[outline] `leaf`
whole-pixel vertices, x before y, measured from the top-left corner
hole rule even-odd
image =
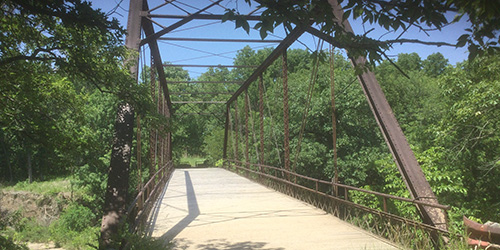
[[[351,10],[348,10],[344,12],[343,17],[343,21],[346,20],[347,20],[351,13]]]
[[[457,44],[458,47],[462,47],[465,46],[465,45],[469,39],[469,35],[467,34],[463,34],[465,35],[460,36],[457,41],[458,41]]]
[[[476,58],[479,53],[479,47],[477,45],[473,44],[472,44],[468,47],[469,53],[468,60],[471,61],[472,61]]]
[[[226,22],[228,20],[233,20],[234,18],[234,12],[231,10],[227,10],[225,14],[222,17],[222,23]]]
[[[264,29],[260,29],[259,33],[260,32],[261,39],[265,39],[267,36],[268,35],[266,30]]]

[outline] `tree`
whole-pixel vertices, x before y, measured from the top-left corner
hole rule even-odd
[[[440,75],[444,72],[446,68],[449,64],[448,61],[441,53],[437,52],[430,55],[422,62],[422,66],[424,71],[427,75],[432,77],[436,77]]]
[[[127,72],[121,69],[121,60],[127,54],[121,43],[121,37],[124,33],[116,20],[110,20],[101,12],[92,9],[89,3],[78,0],[63,1],[59,0],[45,1],[3,1],[1,6],[2,16],[0,26],[0,75],[3,80],[0,85],[2,95],[1,124],[6,144],[3,151],[13,153],[15,157],[11,157],[8,162],[18,166],[25,165],[36,167],[35,173],[42,179],[42,173],[51,174],[67,171],[73,165],[80,164],[75,155],[87,146],[81,136],[83,132],[82,106],[85,100],[84,92],[88,89],[97,88],[104,92],[112,92],[125,98],[123,88],[127,83],[121,79],[128,79]],[[24,154],[23,161],[19,161],[18,154]],[[16,175],[17,168],[13,168],[12,174]]]
[[[499,200],[496,194],[500,191],[496,182],[500,176],[500,154],[498,144],[500,136],[498,128],[499,124],[500,77],[498,72],[500,68],[499,55],[478,57],[476,61],[463,63],[443,75],[439,82],[440,86],[443,90],[442,95],[446,111],[436,127],[436,144],[441,145],[444,152],[442,160],[450,163],[458,170],[463,178],[467,193],[463,206],[469,209],[468,213],[491,220],[499,220],[498,206],[490,206],[482,204],[498,204]]]
[[[311,24],[315,26],[319,26],[323,34],[332,34],[336,43],[335,47],[347,49],[352,56],[356,57],[361,55],[378,62],[385,57],[384,50],[388,48],[393,44],[408,43],[415,43],[438,46],[445,46],[462,47],[467,45],[470,53],[469,58],[473,59],[478,55],[496,53],[500,48],[500,38],[497,34],[500,30],[500,4],[495,1],[469,1],[465,0],[425,1],[415,0],[397,1],[331,0],[327,1],[259,0],[260,7],[266,7],[261,16],[261,21],[256,24],[255,28],[260,30],[261,37],[267,36],[267,32],[272,32],[276,26],[282,24],[290,31],[293,25]],[[445,26],[452,25],[462,18],[468,18],[472,28],[465,29],[463,35],[458,39],[456,44],[451,44],[440,41],[423,41],[404,37],[412,26],[422,32],[426,32],[430,30],[439,30]],[[343,6],[344,13],[343,20],[350,18],[360,19],[362,23],[377,26],[381,29],[390,32],[399,32],[398,39],[384,40],[377,38],[372,38],[369,31],[361,35],[355,35],[346,31],[333,15],[331,4],[337,5],[337,2]],[[237,26],[249,29],[248,24],[244,24],[244,16],[239,16],[234,10],[226,12],[226,19],[232,19],[237,20]],[[449,13],[456,13],[454,20],[448,20],[445,16]],[[244,1],[251,5],[251,0]]]
[[[6,80],[1,86],[2,92],[11,95],[7,108],[23,102],[33,110],[22,110],[23,104],[18,108],[20,115],[16,123],[23,133],[19,133],[15,140],[12,136],[3,136],[3,141],[25,143],[26,138],[42,138],[43,143],[53,145],[53,147],[34,147],[33,143],[26,143],[27,153],[27,165],[32,166],[32,155],[41,154],[40,163],[47,154],[42,150],[63,154],[68,151],[76,154],[93,145],[84,143],[76,144],[73,138],[88,139],[80,129],[81,123],[74,121],[72,105],[59,100],[73,101],[70,90],[86,93],[86,88],[97,89],[103,93],[111,93],[117,97],[118,114],[110,163],[109,183],[104,208],[106,215],[123,215],[129,189],[129,172],[134,112],[142,113],[148,110],[154,110],[146,87],[135,84],[128,67],[135,62],[128,60],[136,52],[130,52],[123,44],[122,38],[125,32],[116,19],[109,20],[103,12],[92,9],[90,3],[82,0],[52,0],[36,1],[26,0],[12,1],[8,0],[1,3],[2,19],[0,26],[0,55],[1,77]],[[66,86],[66,89],[43,89],[28,96],[31,92],[25,90],[30,88],[34,81],[44,88],[56,85]],[[8,125],[10,131],[16,131],[9,119],[11,110],[3,109],[2,130]],[[54,119],[60,119],[73,126],[73,130],[66,127],[61,128],[66,123],[52,122],[51,114]],[[18,93],[27,96],[25,100],[15,100]],[[53,98],[47,105],[41,105],[36,101],[47,100]],[[119,225],[119,219],[110,224],[115,230]],[[39,75],[30,73],[40,71],[45,74]],[[49,122],[38,121],[47,117]],[[89,162],[79,162],[85,166]],[[62,92],[61,96],[53,96]],[[74,85],[63,84],[70,82]],[[33,150],[40,148],[39,152]],[[55,131],[60,133],[49,133]]]

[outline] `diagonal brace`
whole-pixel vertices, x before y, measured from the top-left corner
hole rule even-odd
[[[187,16],[181,20],[157,32],[158,33],[149,34],[145,39],[141,40],[140,45],[141,46],[143,45],[159,38],[163,35],[170,32],[187,23],[193,20],[196,16],[197,15],[220,3],[223,0],[219,0],[214,2],[206,7],[192,14]]]
[[[247,89],[251,83],[255,81],[263,72],[294,42],[306,31],[306,27],[302,26],[296,26],[289,34],[271,53],[257,68],[252,74],[242,85],[232,96],[227,102],[228,106],[229,105],[238,98],[237,97]]]

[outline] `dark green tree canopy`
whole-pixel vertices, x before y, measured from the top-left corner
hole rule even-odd
[[[353,18],[360,19],[362,23],[377,26],[386,31],[399,33],[397,39],[386,40],[370,38],[371,29],[364,34],[354,35],[346,32],[338,20],[334,17],[330,3],[335,4],[336,1],[280,0],[258,0],[260,7],[265,7],[261,20],[254,28],[260,30],[261,36],[265,37],[268,32],[272,32],[276,26],[282,24],[289,30],[295,25],[309,24],[318,25],[325,34],[332,34],[338,43],[338,47],[348,49],[352,55],[364,55],[375,61],[381,60],[384,56],[383,51],[393,44],[406,43],[417,43],[429,45],[462,47],[467,46],[470,53],[470,59],[482,54],[498,52],[500,43],[499,33],[500,29],[500,3],[496,1],[477,1],[457,0],[435,1],[408,0],[398,1],[376,0],[372,1],[360,0],[338,0],[344,11],[343,19]],[[441,41],[424,41],[413,39],[407,39],[405,35],[410,27],[416,27],[422,32],[427,32],[431,30],[440,30],[444,27],[455,23],[465,17],[472,26],[464,30],[456,43],[452,44]],[[229,10],[226,17],[235,19],[238,27],[242,27],[248,30],[249,26],[244,24],[239,16]],[[456,18],[449,20],[446,16],[453,12]],[[244,1],[251,5],[250,0]]]
[[[89,83],[94,85],[103,91],[120,93],[117,83],[122,83],[128,87],[131,80],[127,71],[122,67],[124,59],[128,53],[123,45],[122,37],[125,33],[124,29],[120,27],[116,19],[109,19],[101,10],[94,10],[89,2],[78,0],[54,0],[32,1],[26,0],[12,1],[2,1],[0,8],[2,15],[0,25],[0,65],[2,69],[0,73],[10,80],[8,72],[23,62],[39,62],[48,65],[53,72],[63,73],[69,76],[84,79]],[[121,96],[128,96],[124,92]]]

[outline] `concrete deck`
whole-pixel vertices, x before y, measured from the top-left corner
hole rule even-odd
[[[244,249],[276,250],[293,249],[350,249],[397,249],[396,247],[315,207],[270,189],[223,169],[213,168],[205,169],[176,169],[167,186],[163,199],[159,201],[158,208],[152,215],[152,236],[174,241],[175,249],[194,249],[198,250],[221,249],[229,250]]]

